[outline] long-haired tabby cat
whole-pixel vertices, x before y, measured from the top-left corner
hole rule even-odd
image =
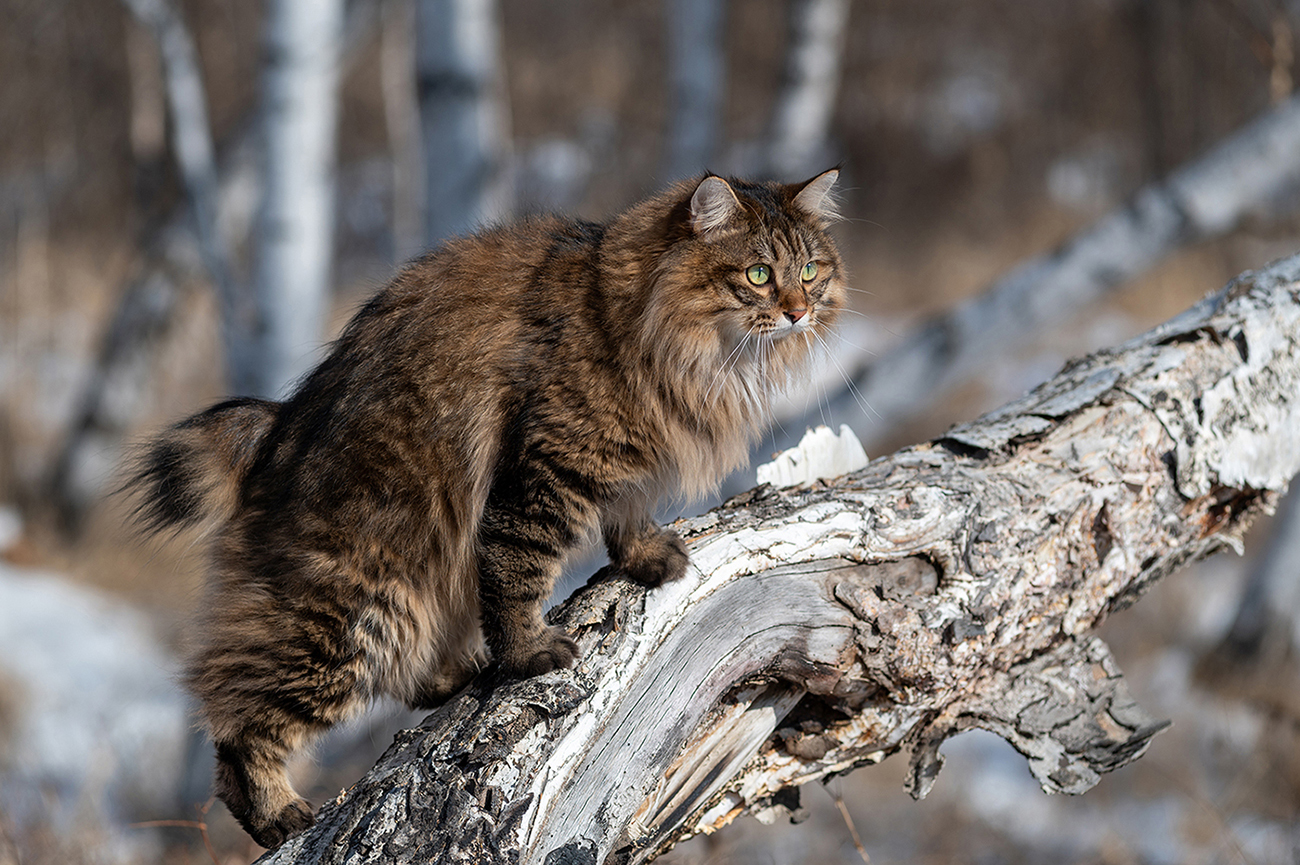
[[[651,586],[682,576],[688,560],[681,538],[652,522],[653,507],[663,494],[700,495],[744,462],[767,412],[767,397],[786,383],[846,302],[842,264],[826,228],[833,219],[833,170],[793,186],[707,176],[647,200],[603,225],[556,217],[534,219],[452,241],[407,266],[354,317],[325,359],[285,402],[235,398],[183,421],[140,449],[129,483],[142,494],[140,517],[153,529],[205,524],[212,534],[209,588],[186,678],[217,748],[216,792],[257,842],[273,847],[310,824],[313,812],[287,781],[285,759],[308,740],[384,693],[420,709],[438,704],[465,684],[483,662],[483,641],[507,676],[532,676],[572,664],[579,651],[574,640],[544,623],[540,613],[570,549],[598,528],[618,571]]]

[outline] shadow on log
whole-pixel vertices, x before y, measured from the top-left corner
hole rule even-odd
[[[261,861],[279,863],[393,861],[560,864],[645,862],[688,835],[711,831],[747,811],[767,820],[798,809],[798,785],[910,752],[912,794],[922,797],[936,780],[943,739],[978,726],[1002,734],[1022,753],[1044,790],[1082,793],[1107,772],[1140,756],[1162,725],[1135,705],[1106,646],[1089,634],[1109,613],[1133,603],[1151,584],[1187,561],[1239,545],[1252,518],[1271,509],[1300,465],[1300,262],[1300,255],[1239,279],[1184,314],[1123,346],[1075,361],[1027,396],[929,443],[907,448],[846,477],[781,491],[762,486],[677,526],[689,543],[693,566],[682,581],[649,591],[613,574],[601,574],[551,615],[583,646],[577,667],[525,681],[499,683],[488,673],[396,741],[367,776],[323,808],[314,827]]]

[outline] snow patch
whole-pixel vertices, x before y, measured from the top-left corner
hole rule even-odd
[[[809,430],[796,447],[778,453],[772,461],[757,467],[757,481],[781,488],[807,484],[819,479],[831,479],[865,467],[869,460],[860,442],[848,426],[841,424],[838,435],[825,425]]]
[[[56,576],[0,564],[0,683],[9,689],[16,716],[9,735],[0,745],[0,807],[19,828],[30,821],[45,822],[61,834],[87,829],[88,822],[100,825],[102,862],[142,861],[154,836],[124,828],[129,821],[172,815],[187,730],[187,704],[177,685],[171,656],[153,638],[147,617],[127,604]]]

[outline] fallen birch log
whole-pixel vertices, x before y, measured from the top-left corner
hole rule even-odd
[[[680,582],[649,591],[611,574],[601,575],[552,614],[585,650],[576,668],[505,684],[487,674],[396,741],[365,779],[324,806],[314,827],[262,860],[269,863],[439,862],[510,863],[644,863],[689,834],[712,831],[746,811],[768,819],[798,808],[798,785],[910,752],[912,794],[922,796],[936,779],[941,741],[971,726],[994,730],[1016,746],[1045,790],[1082,793],[1104,773],[1137,758],[1163,725],[1136,706],[1108,649],[1088,631],[1184,562],[1233,547],[1254,517],[1271,509],[1300,465],[1300,255],[1241,277],[1188,312],[1124,345],[1069,364],[1058,376],[1006,407],[835,480],[784,490],[759,487],[702,516],[679,522],[695,565]]]
[[[829,399],[830,405],[808,414],[835,428],[842,422],[853,427],[868,449],[894,426],[924,409],[945,391],[970,378],[973,371],[1094,304],[1189,244],[1226,234],[1252,215],[1275,209],[1300,182],[1300,99],[1300,95],[1265,113],[1163,179],[1144,186],[1126,202],[1046,254],[1022,262],[975,296],[915,328],[890,350],[846,364],[851,384]]]

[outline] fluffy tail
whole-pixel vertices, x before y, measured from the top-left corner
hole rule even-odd
[[[279,402],[243,397],[221,403],[170,427],[167,431],[139,448],[131,462],[122,489],[136,495],[135,519],[149,530],[179,529],[203,523],[225,521],[235,512],[239,488],[258,452],[260,444],[278,416]]]

